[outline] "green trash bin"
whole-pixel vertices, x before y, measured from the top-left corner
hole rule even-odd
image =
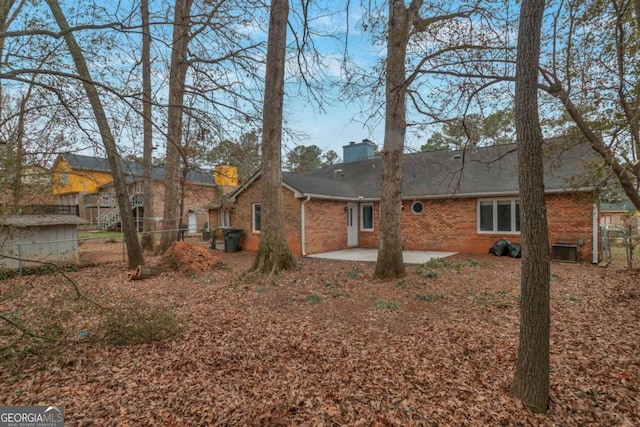
[[[225,229],[223,231],[225,248],[225,252],[237,252],[241,250],[240,243],[240,239],[242,235],[243,229]]]

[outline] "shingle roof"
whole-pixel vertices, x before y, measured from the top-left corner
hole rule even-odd
[[[454,196],[515,194],[519,192],[516,144],[507,144],[462,151],[437,150],[404,155],[403,178],[403,198],[420,198]],[[283,172],[283,182],[303,196],[309,195],[329,198],[380,199],[382,163],[380,157],[356,162],[332,165],[300,174]],[[591,148],[586,144],[577,142],[560,144],[556,139],[545,144],[547,156],[545,163],[545,191],[568,191],[573,189],[570,179],[584,172],[587,162],[595,159]]]
[[[60,155],[70,166],[73,169],[91,170],[95,171],[110,172],[110,167],[109,167],[107,159],[100,158],[70,153],[65,153]]]
[[[74,215],[11,215],[13,216],[0,217],[0,225],[4,226],[23,227],[37,226],[54,225],[78,225],[87,223],[84,219]]]
[[[630,202],[622,202],[620,203],[614,203],[616,204],[608,203],[600,203],[600,212],[634,212],[638,209]]]
[[[69,153],[65,153],[60,155],[70,165],[72,169],[88,170],[112,173],[107,159]],[[142,165],[134,161],[124,161],[123,159],[122,164],[123,172],[126,176],[127,182],[137,181],[143,177],[143,170]],[[216,185],[212,173],[208,173],[200,170],[190,169],[187,174],[187,181],[193,183],[204,185]],[[162,180],[165,176],[165,167],[152,167],[152,179],[157,180]]]

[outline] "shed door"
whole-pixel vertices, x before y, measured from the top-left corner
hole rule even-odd
[[[190,211],[188,215],[188,230],[189,234],[193,234],[197,233],[197,216],[195,212]]]
[[[358,207],[357,203],[347,203],[347,246],[349,247],[358,246]]]

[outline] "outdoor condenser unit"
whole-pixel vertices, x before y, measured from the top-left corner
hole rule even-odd
[[[557,243],[552,245],[552,250],[551,257],[553,261],[568,262],[578,262],[579,249],[577,245],[572,244],[568,243]]]

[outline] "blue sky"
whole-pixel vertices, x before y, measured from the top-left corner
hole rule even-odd
[[[348,40],[348,54],[362,67],[372,67],[385,53],[385,46],[375,46],[367,33],[363,34],[361,23],[363,10],[359,1],[351,2],[348,19],[344,11],[345,3],[328,0],[315,3],[315,17],[311,19],[311,25],[318,33],[332,36],[318,36],[314,38],[315,46],[326,56],[327,64],[322,71],[329,80],[324,89],[328,101],[322,105],[322,111],[303,94],[299,96],[295,90],[285,98],[285,113],[288,126],[309,136],[295,141],[300,145],[315,145],[324,151],[333,150],[342,158],[342,147],[352,141],[360,141],[366,137],[382,147],[383,142],[384,128],[379,119],[364,123],[367,117],[362,112],[362,107],[358,100],[338,100],[338,88],[330,87],[330,83],[336,83],[345,79],[344,72],[341,67],[344,51],[344,41]],[[290,20],[294,26],[298,23],[293,3]],[[285,150],[291,145],[285,140]],[[289,82],[289,88],[296,85]],[[288,41],[292,40],[291,33]]]

